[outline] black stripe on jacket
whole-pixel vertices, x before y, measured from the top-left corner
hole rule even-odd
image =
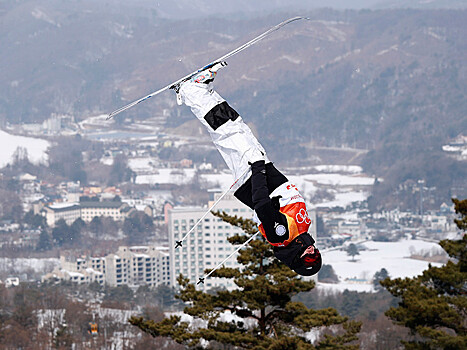
[[[229,106],[225,101],[213,107],[204,117],[206,121],[211,127],[214,131],[215,130],[224,124],[229,120],[235,121],[239,116],[239,115],[233,108]]]

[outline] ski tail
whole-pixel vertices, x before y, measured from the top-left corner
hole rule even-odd
[[[110,113],[106,119],[107,120],[124,111],[152,97],[157,95],[165,90],[172,89],[181,83],[189,79],[194,75],[201,71],[209,68],[222,61],[224,61],[249,47],[254,45],[272,33],[278,30],[284,26],[290,23],[300,20],[311,20],[307,17],[298,16],[286,20],[272,27],[263,33],[254,38],[246,43],[240,46],[221,57],[213,61],[205,66],[170,84],[141,98],[130,103]]]

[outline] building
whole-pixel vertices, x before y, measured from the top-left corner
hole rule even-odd
[[[20,282],[18,277],[8,277],[5,281],[5,285],[7,288],[12,287],[19,286],[19,282]]]
[[[135,246],[133,247],[121,246],[115,254],[111,254],[105,257],[106,267],[106,284],[111,286],[130,285],[147,285],[154,287],[163,284],[170,284],[170,279],[171,275],[168,249],[154,246]]]
[[[193,226],[205,213],[212,204],[223,194],[219,190],[211,192],[211,200],[206,207],[175,207],[168,211],[169,229],[169,241],[172,275],[171,286],[178,287],[176,279],[181,274],[195,284],[205,275],[205,270],[211,270],[223,261],[238,248],[228,242],[227,238],[244,232],[239,228],[234,227],[209,213],[203,220],[184,241],[181,247],[175,248],[176,242],[182,240]],[[253,211],[238,200],[231,194],[227,194],[219,203],[215,210],[223,211],[232,216],[236,215],[248,219],[253,218]],[[231,290],[237,286],[231,279],[215,278],[210,277],[202,284],[196,285],[200,288],[207,290],[214,288],[223,288]],[[316,241],[316,211],[308,210],[309,216],[312,221],[309,231]],[[237,268],[241,266],[237,262],[237,253],[223,263],[227,267]]]
[[[185,277],[189,278],[191,283],[197,283],[204,275],[206,269],[213,269],[233,252],[236,248],[227,241],[228,237],[243,233],[241,229],[234,227],[209,213],[203,220],[185,240],[182,247],[175,249],[175,243],[183,238],[193,226],[205,213],[208,207],[174,207],[168,211],[169,227],[169,242],[171,262],[173,273],[171,281],[171,286],[178,286],[176,280],[180,273]],[[215,210],[223,211],[230,215],[236,215],[246,218],[252,218],[253,211],[240,202],[232,195],[226,195]],[[232,281],[219,278],[210,278],[198,286],[207,290],[215,287],[232,289],[236,286]],[[235,255],[225,262],[225,266],[235,268],[239,266]],[[214,190],[211,194],[211,202],[207,205],[210,207],[214,201],[218,199],[221,193]]]
[[[53,279],[54,280],[59,280],[68,281],[79,284],[87,284],[95,282],[99,283],[100,285],[104,285],[105,281],[105,260],[102,258],[91,258],[83,257],[77,258],[73,256],[60,255],[60,267],[55,269],[51,272],[42,277],[42,281]]]
[[[111,218],[115,221],[122,221],[132,213],[136,209],[129,207],[127,203],[108,201],[104,202],[92,201],[87,202],[72,202],[56,203],[43,208],[42,212],[46,219],[48,226],[54,227],[60,219],[64,219],[67,224],[71,225],[76,219],[80,218],[86,222],[90,222],[95,217],[105,216]]]
[[[342,220],[338,222],[338,230],[336,234],[349,236],[354,240],[360,239],[362,236],[363,229],[363,225],[361,221],[359,220]]]
[[[90,222],[95,217],[105,216],[111,218],[115,221],[123,221],[127,217],[131,210],[128,204],[120,202],[106,201],[107,202],[93,201],[87,202],[80,202],[81,212],[81,219],[86,222]]]
[[[75,202],[70,203],[66,202],[67,203],[57,203],[47,206],[43,208],[42,212],[46,219],[47,225],[53,228],[57,222],[62,219],[69,225],[70,225],[76,220],[81,217],[81,208],[79,203]]]
[[[60,267],[42,277],[42,282],[51,279],[69,281],[79,284],[91,283],[96,282],[102,285],[106,284],[113,287],[124,285],[136,286],[147,285],[154,287],[163,284],[169,285],[170,281],[170,261],[167,248],[152,246],[135,246],[133,247],[121,246],[115,254],[110,254],[104,257],[80,257],[66,256],[62,255],[60,258]]]

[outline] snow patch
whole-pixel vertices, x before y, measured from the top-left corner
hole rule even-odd
[[[301,64],[302,62],[302,61],[296,58],[292,57],[288,55],[283,55],[278,59],[285,60],[286,60],[291,63],[296,64]]]
[[[50,145],[48,141],[42,139],[20,136],[8,134],[8,133],[0,129],[0,148],[3,152],[0,152],[0,167],[3,167],[12,162],[12,158],[18,148],[18,147],[23,148],[27,151],[28,160],[35,164],[47,164],[48,156],[46,152]]]
[[[339,278],[340,283],[334,284],[319,283],[317,287],[329,290],[344,291],[345,289],[362,292],[363,291],[369,292],[373,291],[372,281],[374,274],[384,268],[388,271],[389,277],[394,278],[403,278],[407,277],[411,278],[419,275],[428,268],[429,262],[410,258],[410,256],[416,252],[423,251],[428,251],[441,248],[437,243],[427,242],[420,240],[403,240],[398,242],[379,242],[369,241],[362,244],[367,250],[360,250],[359,255],[355,256],[355,261],[352,261],[345,250],[336,250],[329,249],[322,250],[323,264],[331,265]],[[432,262],[431,265],[437,267],[442,266],[442,264]]]
[[[43,11],[37,8],[35,8],[31,13],[31,15],[35,18],[39,20],[42,20],[46,22],[59,28],[61,27],[61,24],[55,21],[48,15]]]
[[[379,56],[383,55],[391,51],[398,51],[398,45],[394,45],[392,46],[388,49],[382,50],[380,51],[375,55]]]
[[[353,165],[317,165],[319,166],[314,166],[314,169],[321,172],[332,173],[339,173],[337,172],[344,173],[350,173],[357,174],[362,172],[363,170],[361,166]]]
[[[325,202],[311,204],[311,208],[318,208],[316,207],[324,208],[322,207],[329,208],[340,207],[345,208],[353,203],[358,202],[362,202],[366,200],[371,192],[359,191],[361,192],[349,192],[337,193],[334,200]]]
[[[44,274],[53,271],[55,268],[60,266],[60,260],[55,258],[42,259],[32,258],[0,258],[0,272],[6,272],[16,274],[27,272],[32,269],[35,272],[43,272]]]

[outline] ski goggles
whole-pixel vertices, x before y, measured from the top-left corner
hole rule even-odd
[[[318,261],[322,260],[321,259],[321,255],[318,249],[312,245],[311,245],[305,249],[300,256],[300,259],[305,267],[310,268],[316,265]]]

